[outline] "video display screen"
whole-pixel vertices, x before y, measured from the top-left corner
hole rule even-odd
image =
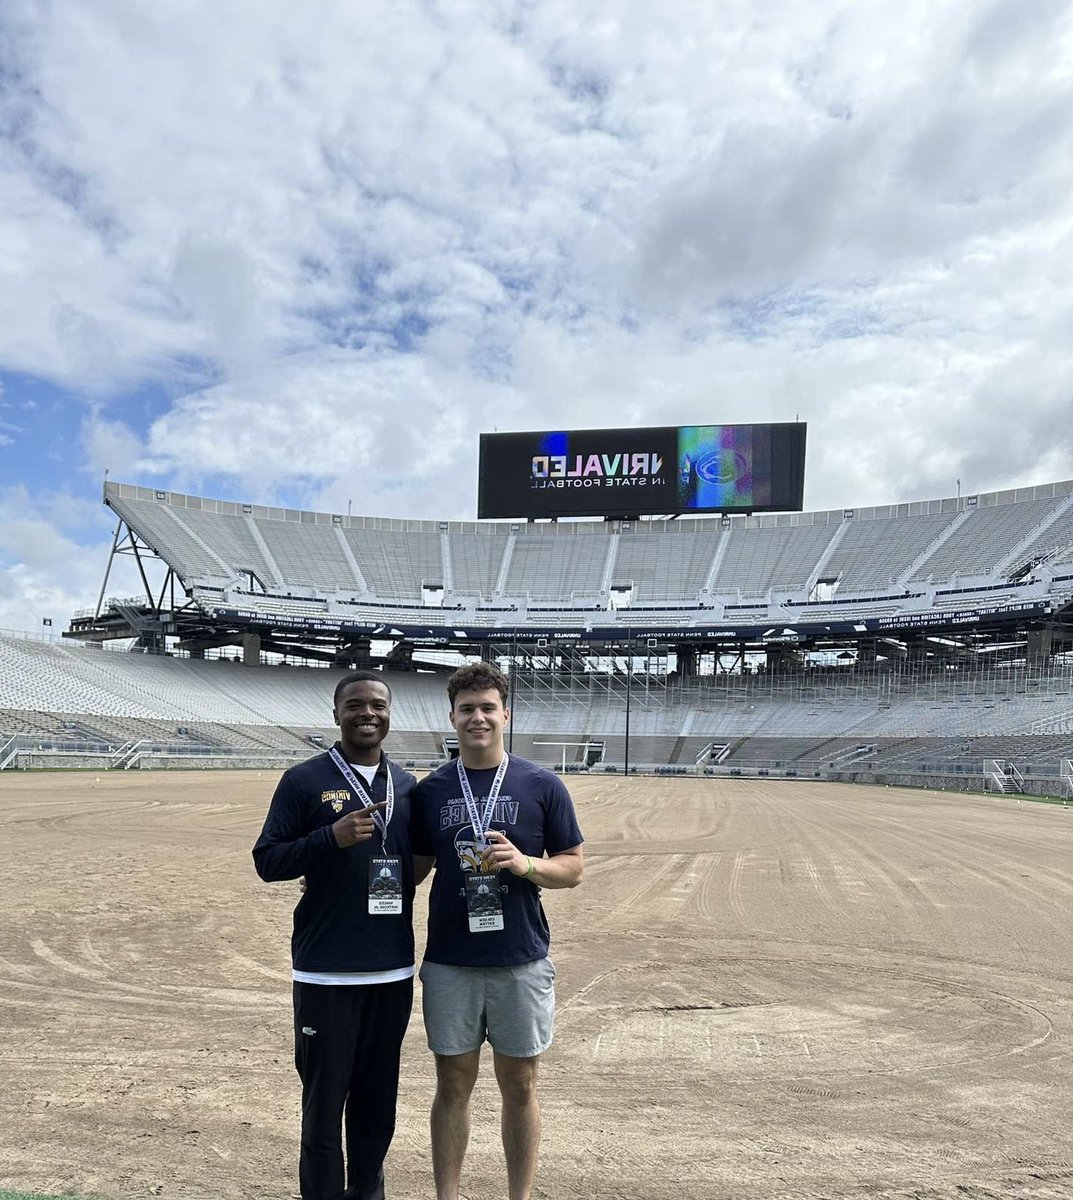
[[[802,509],[806,424],[783,423],[481,434],[478,503],[478,519],[793,511]]]

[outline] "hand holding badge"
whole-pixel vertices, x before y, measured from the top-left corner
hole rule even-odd
[[[529,859],[510,842],[505,833],[497,830],[488,830],[486,836],[487,845],[482,854],[483,870],[507,870],[513,875],[523,876],[527,873]]]
[[[464,877],[465,894],[469,931],[475,933],[504,930],[502,894],[495,854],[501,851],[495,839],[507,842],[504,834],[490,832],[489,828],[509,761],[508,755],[504,754],[485,802],[483,813],[479,811],[461,757],[456,760],[459,781],[474,834],[474,846],[480,853],[481,870],[467,872]]]
[[[496,873],[470,873],[465,876],[465,893],[469,930],[474,933],[498,931],[504,928],[501,886]]]

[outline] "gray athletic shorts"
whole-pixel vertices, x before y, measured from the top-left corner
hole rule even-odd
[[[515,966],[493,967],[464,967],[425,961],[419,973],[423,986],[423,1014],[429,1048],[437,1055],[453,1056],[478,1050],[486,1039],[497,1052],[509,1057],[526,1058],[539,1055],[552,1044],[555,1006],[554,980],[556,973],[550,956]]]

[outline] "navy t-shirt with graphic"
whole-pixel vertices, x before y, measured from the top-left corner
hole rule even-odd
[[[458,966],[493,967],[517,965],[547,956],[551,933],[540,899],[540,889],[531,880],[500,870],[504,921],[504,930],[470,933],[465,897],[465,875],[480,868],[474,832],[460,784],[456,761],[450,761],[420,782],[411,795],[413,854],[436,856],[436,867],[429,904],[428,936],[425,960]],[[564,784],[553,772],[526,760],[511,755],[489,827],[504,833],[521,852],[535,859],[565,851],[583,843],[571,798]],[[479,814],[483,811],[497,771],[471,769],[466,772]]]

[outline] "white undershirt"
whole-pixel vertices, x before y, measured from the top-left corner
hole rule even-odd
[[[367,785],[371,786],[374,778],[379,768],[379,764],[367,765],[350,763],[351,768],[364,779]]]
[[[365,972],[309,972],[292,970],[293,981],[328,986],[354,986],[389,983],[413,977],[416,973],[416,965],[383,971]]]
[[[383,971],[357,972],[311,972],[292,969],[292,977],[294,981],[325,986],[356,986],[397,982],[414,976],[416,972],[415,965]],[[371,788],[374,777],[380,764],[368,765],[350,763],[352,769],[363,778],[366,784]]]

